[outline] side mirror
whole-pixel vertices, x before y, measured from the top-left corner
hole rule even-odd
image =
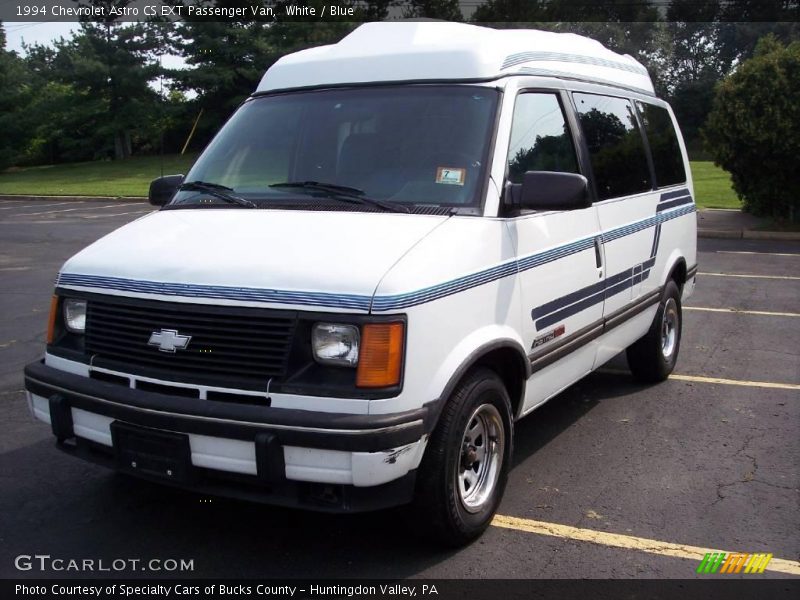
[[[539,171],[531,171],[524,173],[522,184],[507,184],[506,191],[506,204],[513,208],[543,210],[570,210],[586,208],[591,205],[588,188],[588,180],[583,176],[578,174],[557,172]]]
[[[160,177],[152,181],[149,188],[149,203],[155,206],[163,206],[170,201],[184,180],[184,175],[180,174]]]

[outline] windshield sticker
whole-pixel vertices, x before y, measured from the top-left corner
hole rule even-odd
[[[436,183],[443,184],[464,186],[466,174],[466,169],[449,167],[438,167],[436,175]]]

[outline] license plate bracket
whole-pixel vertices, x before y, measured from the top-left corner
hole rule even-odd
[[[191,453],[188,435],[143,427],[117,421],[110,424],[112,440],[118,466],[121,471],[137,475],[144,475],[177,482],[186,482],[192,477]]]

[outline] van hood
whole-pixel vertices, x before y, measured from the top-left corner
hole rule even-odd
[[[261,306],[272,304],[279,308],[319,307],[328,310],[368,311],[375,289],[386,272],[411,248],[445,220],[447,216],[346,212],[318,212],[295,210],[183,209],[159,211],[131,223],[107,235],[69,259],[60,272],[57,283],[59,287],[108,294],[196,302]]]

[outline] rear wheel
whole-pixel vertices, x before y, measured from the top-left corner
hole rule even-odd
[[[673,370],[677,361],[680,346],[682,317],[680,297],[680,291],[674,280],[669,280],[665,287],[657,313],[647,334],[628,348],[626,352],[629,366],[635,378],[640,381],[653,383],[665,380]]]
[[[412,513],[413,523],[416,529],[446,545],[460,546],[478,537],[488,526],[497,509],[504,491],[511,459],[513,429],[509,396],[500,378],[492,370],[480,368],[469,374],[458,386],[446,404],[437,427],[431,437],[419,471]]]

